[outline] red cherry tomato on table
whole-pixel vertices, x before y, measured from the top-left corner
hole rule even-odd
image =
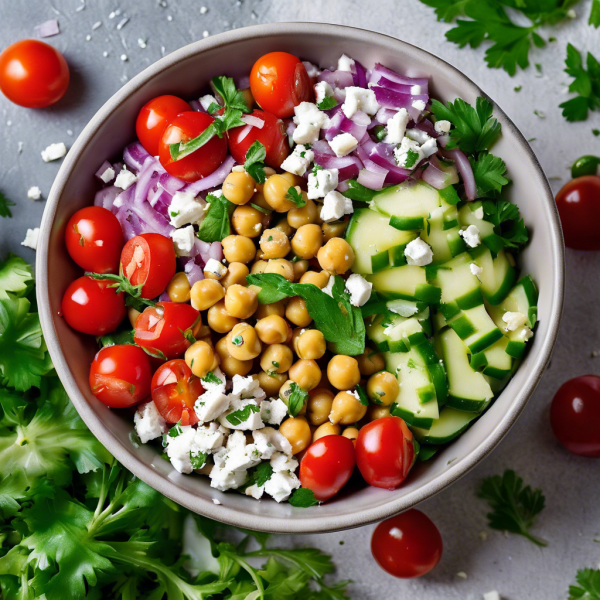
[[[138,115],[136,122],[136,134],[143,147],[153,156],[157,156],[159,151],[159,143],[166,128],[177,115],[184,112],[192,111],[191,106],[186,102],[180,98],[170,95],[163,95],[153,99],[143,106]]]
[[[199,421],[194,409],[195,400],[204,392],[200,379],[194,376],[184,360],[176,359],[163,364],[155,373],[152,379],[152,398],[160,414],[170,424],[181,422],[182,426],[193,425]]]
[[[313,89],[304,64],[294,55],[284,52],[272,52],[264,55],[255,62],[250,75],[250,86],[253,97],[262,109],[280,118],[286,118],[294,115],[294,107],[305,101],[313,101]]]
[[[550,416],[552,429],[559,442],[570,452],[577,455],[592,457],[600,457],[600,377],[593,375],[586,375],[569,380],[560,387],[552,402]]]
[[[556,195],[556,203],[560,217],[566,246],[570,248],[581,250],[600,250],[600,206],[600,177],[593,175],[589,175],[576,178],[567,183]]]
[[[176,257],[172,240],[165,236],[154,233],[145,233],[131,238],[124,246],[121,255],[121,266],[124,276],[135,286],[142,284],[141,297],[149,299],[158,297],[166,288],[176,271]]]
[[[200,313],[189,304],[170,302],[159,302],[155,306],[146,308],[138,317],[136,321],[134,336],[135,343],[149,350],[157,350],[165,355],[167,359],[173,359],[182,354],[192,343],[185,337],[184,333],[195,334],[201,325]]]
[[[0,90],[10,101],[21,106],[31,108],[42,108],[47,107],[59,101],[64,95],[68,87],[70,78],[69,69],[66,61],[60,52],[50,45],[38,40],[22,40],[6,48],[0,55]]]
[[[290,150],[288,140],[283,121],[271,114],[260,110],[254,110],[251,115],[261,120],[264,124],[262,128],[254,126],[247,132],[247,125],[234,128],[228,131],[229,149],[231,154],[238,164],[244,164],[247,151],[254,142],[258,141],[264,145],[266,150],[265,164],[274,168],[278,168],[288,155]]]
[[[63,297],[62,304],[62,312],[65,319],[72,328],[80,332],[92,335],[100,336],[115,330],[123,320],[126,314],[124,294],[115,292],[114,282],[110,281],[96,280],[89,277],[81,277],[70,284]]]
[[[188,182],[196,181],[213,173],[224,161],[227,151],[227,142],[225,136],[221,138],[215,135],[207,143],[191,154],[177,161],[172,160],[170,150],[171,143],[186,142],[198,136],[205,131],[214,120],[212,116],[205,113],[191,111],[182,113],[175,117],[165,130],[159,144],[159,158],[162,165],[169,174]]]
[[[373,556],[379,565],[388,573],[398,578],[413,578],[422,576],[431,571],[438,563],[442,556],[443,544],[439,531],[433,522],[419,510],[411,509],[399,515],[386,520],[377,526],[372,536],[371,549]]]
[[[401,418],[391,416],[378,419],[369,423],[360,429],[355,448],[357,465],[365,481],[373,486],[389,489],[395,489],[402,483],[407,476],[415,460],[415,452],[412,432]]]
[[[320,438],[309,446],[301,461],[299,474],[302,487],[310,489],[314,492],[315,498],[320,501],[325,501],[337,494],[350,478],[353,472],[355,464],[354,447],[351,440],[339,435],[330,435]]]
[[[96,354],[90,369],[89,381],[92,392],[101,402],[112,408],[125,408],[137,404],[150,396],[152,374],[149,356],[140,348],[133,345],[113,345],[102,349]]]
[[[109,273],[113,274],[118,273],[120,256],[123,245],[123,235],[119,221],[112,212],[104,208],[95,206],[89,206],[78,211],[73,215],[67,224],[65,232],[65,242],[70,256],[84,270],[102,274]]]

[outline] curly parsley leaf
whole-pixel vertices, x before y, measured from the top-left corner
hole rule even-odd
[[[491,193],[499,194],[503,186],[508,184],[509,180],[505,177],[506,171],[506,165],[502,159],[486,152],[479,155],[477,159],[469,157],[469,159],[473,172],[477,188],[477,197],[489,197]]]
[[[565,72],[573,78],[568,91],[577,95],[558,106],[563,109],[562,114],[569,122],[586,120],[590,111],[600,110],[600,62],[588,51],[585,66],[581,54],[572,44],[568,44],[567,49],[566,65]]]
[[[576,581],[578,585],[571,585],[569,588],[569,600],[600,600],[600,569],[591,569],[587,568],[585,569],[578,570],[576,577]]]
[[[211,384],[220,385],[224,383],[224,380],[221,379],[216,375],[212,372],[208,372],[204,378],[202,378],[202,381]]]
[[[536,516],[543,510],[545,503],[545,498],[541,490],[533,489],[529,486],[523,487],[523,480],[511,470],[507,470],[502,477],[496,476],[486,478],[482,483],[478,492],[479,497],[488,501],[492,511],[487,515],[490,527],[502,531],[507,531],[524,536],[538,546],[546,546],[547,542],[531,534],[530,530],[534,523]]]
[[[308,392],[300,387],[296,382],[292,382],[290,388],[291,392],[288,399],[288,411],[291,417],[295,417],[300,411],[308,400]]]
[[[305,508],[318,505],[319,503],[316,499],[313,491],[307,488],[297,488],[289,498],[289,502],[292,506],[301,508]]]
[[[256,182],[260,184],[264,183],[266,179],[265,168],[266,148],[260,141],[256,140],[248,149],[245,156],[246,159],[244,164],[244,168],[253,178]]]
[[[520,216],[519,208],[515,205],[507,201],[494,201],[488,200],[483,202],[484,218],[494,224],[494,231],[501,239],[504,246],[508,248],[517,248],[527,243],[529,239],[528,231],[523,219]]]
[[[317,104],[318,109],[323,110],[328,110],[334,108],[339,103],[333,97],[329,96],[326,96],[322,101]]]
[[[12,218],[12,213],[10,209],[11,206],[15,206],[15,203],[11,201],[0,191],[0,217],[8,218]]]
[[[0,299],[8,299],[8,293],[21,297],[27,295],[33,286],[34,275],[32,267],[21,258],[13,254],[9,254],[8,258],[4,262],[0,261]]]
[[[223,196],[215,196],[210,194],[206,196],[206,200],[210,205],[199,227],[197,236],[201,241],[210,242],[221,241],[231,234],[230,218],[236,206]]]
[[[288,189],[285,198],[293,203],[297,208],[301,208],[305,206],[306,202],[302,196],[301,191],[300,193],[299,188],[293,186]]]

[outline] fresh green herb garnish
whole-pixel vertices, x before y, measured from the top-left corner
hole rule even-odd
[[[573,78],[568,91],[577,95],[558,106],[563,109],[562,114],[569,121],[582,121],[588,118],[588,111],[600,110],[600,62],[588,51],[585,66],[581,54],[572,44],[568,44],[567,49],[566,65],[565,72]]]
[[[600,129],[592,129],[592,134],[596,137],[600,136]]]
[[[511,470],[507,470],[502,477],[498,476],[489,477],[484,480],[478,492],[479,497],[488,501],[493,511],[487,515],[490,527],[502,531],[507,531],[524,536],[538,546],[546,546],[547,542],[531,534],[529,530],[533,526],[535,518],[543,509],[545,504],[545,498],[541,490],[537,489],[533,490],[530,486],[523,487],[523,480]]]
[[[214,102],[212,102],[209,106],[207,110],[208,113],[212,115],[216,112],[217,112],[222,108],[218,103]]]
[[[356,180],[348,180],[348,189],[341,194],[344,196],[356,201],[366,202],[367,203],[371,202],[377,193],[378,192],[365,187]]]
[[[264,214],[268,215],[272,213],[274,211],[267,209],[266,209],[256,204],[250,203],[250,206],[256,210]]]
[[[519,86],[514,87],[514,91],[516,92],[520,92],[522,89],[522,85],[517,85]]]
[[[306,202],[302,196],[302,194],[296,189],[297,188],[293,186],[288,189],[285,198],[295,204],[296,208],[301,208],[305,206]]]
[[[411,149],[407,153],[406,158],[403,165],[402,166],[408,169],[412,168],[416,163],[419,157],[419,154],[415,151]]]
[[[182,428],[181,421],[179,421],[179,422],[169,429],[168,436],[174,438],[179,436],[183,433]]]
[[[233,412],[229,414],[226,418],[228,422],[232,425],[236,426],[245,421],[250,417],[252,413],[256,413],[260,412],[260,408],[254,404],[247,404],[244,408]]]
[[[15,203],[10,200],[0,191],[0,217],[8,218],[12,218],[12,213],[10,209],[11,206],[15,206]]]
[[[238,336],[233,337],[232,342],[233,345],[237,346],[241,346],[243,343],[243,337],[240,335],[236,335]]]
[[[232,78],[224,76],[212,77],[212,83],[215,89],[222,98],[225,106],[230,109],[238,110],[243,113],[249,113],[251,112],[244,98],[244,94],[236,88],[234,81]]]
[[[578,585],[571,585],[569,588],[569,596],[568,600],[600,600],[600,569],[593,569],[588,568],[584,569],[578,570],[576,577],[576,581]]]
[[[488,196],[493,192],[499,194],[503,186],[508,184],[509,180],[505,177],[506,169],[506,165],[502,159],[486,152],[479,154],[478,159],[469,158],[475,179],[477,190],[477,197],[484,197]]]
[[[364,388],[359,384],[357,384],[356,389],[357,395],[358,393],[359,400],[362,405],[367,406],[369,405],[368,397]]]
[[[263,487],[273,474],[273,470],[269,462],[264,461],[257,465],[254,469],[249,472],[250,477],[249,478],[245,485],[246,488],[252,485],[256,485],[258,487]]]
[[[288,411],[291,416],[294,417],[298,414],[308,399],[308,392],[302,389],[296,382],[292,382],[290,386],[291,393],[288,399]]]
[[[494,231],[502,240],[505,247],[510,248],[516,248],[526,243],[529,240],[528,231],[520,214],[519,207],[507,201],[500,200],[496,201],[487,200],[482,203],[485,221],[486,220],[494,224]]]
[[[245,158],[244,168],[253,178],[256,182],[261,184],[265,182],[266,178],[264,161],[266,157],[266,148],[261,142],[255,141],[249,148],[246,153]]]
[[[305,508],[318,505],[319,503],[316,499],[313,491],[307,488],[297,488],[292,494],[289,499],[289,503],[294,507]]]
[[[372,132],[375,136],[378,141],[383,141],[384,139],[387,135],[387,130],[385,126],[381,125],[378,125],[373,128]]]
[[[600,0],[592,0],[592,3],[590,15],[588,23],[592,26],[596,27],[596,28],[600,27]]]
[[[133,285],[128,278],[123,275],[109,274],[101,274],[89,272],[85,272],[85,276],[89,277],[95,280],[108,281],[114,282],[108,286],[114,288],[116,293],[124,293],[135,299],[137,303],[144,305],[144,308],[148,306],[155,306],[155,302],[151,300],[141,297],[141,295],[143,284]]]
[[[210,194],[206,196],[206,200],[210,205],[199,227],[197,237],[201,240],[209,243],[222,240],[231,234],[230,218],[237,205],[232,203],[223,196],[215,196]]]
[[[317,107],[321,110],[326,110],[334,108],[339,103],[333,97],[329,96],[326,96],[322,101],[317,104]]]
[[[13,298],[15,296],[19,297],[27,295],[33,288],[33,268],[21,258],[13,254],[9,254],[7,259],[0,263],[0,299],[9,299],[9,292]]]
[[[203,379],[202,377],[202,381],[212,384],[219,385],[223,383],[223,381],[212,372],[209,372]]]
[[[98,340],[101,346],[104,347],[115,345],[135,345],[134,338],[134,330],[124,330],[107,334],[99,338]]]
[[[206,463],[208,455],[203,452],[199,452],[195,455],[190,452],[190,461],[193,469],[201,469]]]

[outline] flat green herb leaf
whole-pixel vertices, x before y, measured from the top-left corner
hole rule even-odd
[[[290,387],[291,391],[288,401],[288,411],[291,416],[294,417],[298,414],[308,400],[308,392],[300,387],[296,382],[292,382]]]
[[[494,232],[501,237],[505,247],[512,248],[516,248],[526,243],[529,238],[528,231],[520,214],[519,208],[515,205],[507,201],[493,201],[489,200],[483,202],[484,218],[494,224]]]
[[[245,485],[246,488],[252,485],[256,485],[258,487],[264,486],[266,482],[270,479],[273,473],[272,467],[268,461],[265,461],[260,463],[253,469],[249,473],[249,478]]]
[[[226,416],[226,420],[232,425],[236,426],[245,421],[250,417],[252,413],[256,413],[260,412],[260,408],[254,404],[247,404],[244,408],[233,412]]]
[[[292,494],[289,499],[289,503],[294,507],[305,508],[318,505],[319,503],[316,499],[313,491],[307,488],[297,488]]]
[[[202,377],[202,381],[205,382],[212,384],[219,385],[223,383],[223,381],[212,372],[209,372],[203,379]]]
[[[197,236],[201,241],[210,242],[221,241],[231,234],[230,218],[236,206],[223,196],[216,196],[209,194],[205,199],[210,205],[199,227]]]
[[[0,191],[0,217],[7,218],[12,218],[12,213],[10,209],[11,206],[15,206],[15,203],[11,201]]]
[[[592,5],[590,13],[589,21],[589,25],[593,26],[596,28],[600,27],[600,0],[592,0]]]
[[[566,65],[565,72],[574,79],[569,86],[569,91],[577,96],[559,105],[563,109],[562,114],[569,121],[582,121],[588,118],[588,111],[600,110],[600,63],[591,53],[587,53],[585,67],[581,54],[572,44],[568,44],[567,49]]]
[[[237,127],[244,126],[247,124],[241,119],[243,113],[239,110],[227,107],[222,116],[216,116],[213,125],[215,132],[218,137],[223,137],[223,136],[227,130]]]
[[[437,17],[437,20],[449,23],[453,21],[456,17],[464,15],[465,7],[470,0],[421,0],[422,3],[435,9],[435,13]]]
[[[198,454],[192,454],[190,451],[190,461],[193,469],[201,469],[206,463],[208,454],[201,452],[196,453]]]
[[[34,276],[32,267],[21,258],[13,254],[9,254],[8,258],[4,261],[0,263],[0,299],[8,299],[8,293],[19,297],[27,295],[32,288]]]
[[[588,568],[584,569],[578,570],[576,577],[577,585],[571,585],[569,588],[569,600],[600,600],[600,569],[593,569]]]
[[[238,110],[244,113],[249,113],[251,112],[246,103],[243,93],[236,88],[234,80],[232,78],[224,76],[220,76],[212,78],[212,83],[215,89],[221,96],[226,107]]]
[[[506,165],[502,159],[486,152],[479,154],[477,160],[469,156],[469,159],[474,175],[477,188],[477,197],[488,197],[492,192],[499,194],[503,186],[508,184],[509,180],[505,177],[506,171]]]
[[[264,162],[266,157],[266,149],[264,145],[257,140],[247,150],[245,157],[244,169],[251,175],[256,182],[261,184],[265,182],[266,178],[265,171],[265,166]]]
[[[333,97],[327,96],[322,101],[317,104],[317,107],[321,110],[328,110],[334,108],[339,103]]]
[[[218,112],[222,107],[218,104],[215,102],[211,102],[211,103],[208,107],[207,112],[212,115],[216,112]]]
[[[178,142],[170,144],[169,148],[171,159],[175,161],[179,160],[191,154],[206,144],[218,133],[213,122],[197,137],[184,143]]]
[[[297,188],[293,186],[288,189],[285,198],[295,204],[296,208],[301,208],[305,206],[306,202]]]
[[[365,187],[356,180],[350,180],[346,183],[348,184],[348,189],[341,194],[355,201],[359,201],[369,203],[372,201],[378,192]]]
[[[101,346],[104,347],[115,345],[135,345],[134,336],[134,330],[123,330],[125,331],[114,332],[103,336],[98,339]]]
[[[369,405],[368,397],[364,388],[359,384],[357,384],[356,389],[357,395],[358,393],[360,403],[365,406]]]

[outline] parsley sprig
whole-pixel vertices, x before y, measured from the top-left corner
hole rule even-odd
[[[593,569],[587,568],[585,569],[578,570],[576,577],[576,581],[578,585],[571,585],[569,588],[569,600],[600,600],[600,569]]]
[[[527,243],[529,239],[529,235],[523,219],[521,218],[519,208],[515,205],[507,201],[500,200],[496,201],[487,200],[483,202],[484,218],[494,224],[494,231],[501,239],[504,246],[508,248],[516,248]]]
[[[303,197],[299,188],[293,186],[288,189],[285,198],[293,203],[297,208],[301,208],[305,206],[306,202]]]
[[[256,140],[248,149],[245,156],[246,159],[244,164],[244,168],[253,178],[256,182],[260,184],[264,183],[266,179],[265,168],[266,148],[260,141]]]
[[[566,65],[565,72],[573,78],[568,91],[577,95],[558,106],[563,109],[562,114],[569,122],[586,120],[590,111],[600,110],[600,62],[588,51],[585,66],[581,54],[572,44],[568,44],[567,49]],[[598,12],[598,18],[600,22],[600,6]]]
[[[308,392],[300,387],[296,382],[292,382],[290,386],[291,393],[288,399],[288,411],[291,417],[295,417],[300,411],[308,400]]]
[[[124,293],[128,295],[128,304],[139,310],[142,305],[141,312],[147,306],[153,306],[157,303],[149,299],[143,298],[141,295],[143,284],[133,285],[125,275],[108,274],[102,274],[90,272],[86,272],[85,276],[97,280],[114,282],[107,287],[113,287],[116,293]]]
[[[318,109],[323,110],[328,110],[334,108],[339,103],[333,97],[329,96],[326,96],[322,101],[317,104]]]
[[[12,218],[12,213],[10,209],[11,206],[15,206],[15,203],[10,200],[0,191],[0,217],[7,218]]]
[[[211,243],[217,241],[221,241],[231,233],[230,218],[236,206],[223,196],[216,196],[208,194],[205,201],[210,204],[199,227],[197,236],[200,240]]]

